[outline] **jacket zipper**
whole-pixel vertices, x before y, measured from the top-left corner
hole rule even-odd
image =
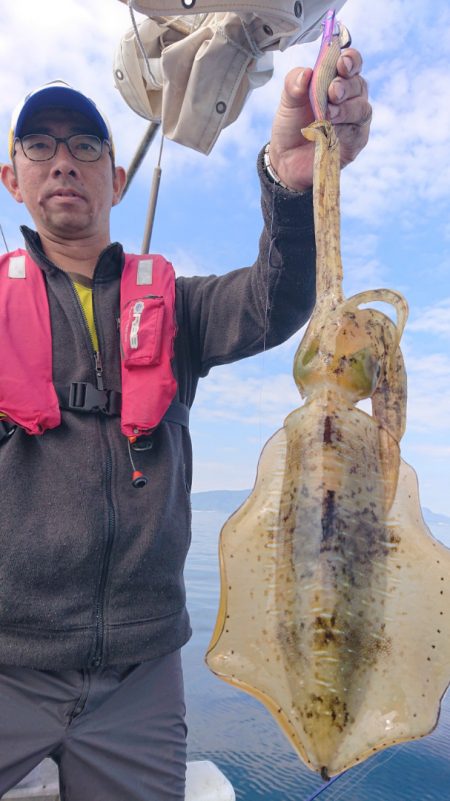
[[[104,554],[95,606],[95,642],[93,654],[89,665],[96,668],[102,664],[104,636],[104,598],[116,525],[116,516],[112,498],[112,469],[111,446],[105,421],[99,414],[99,423],[103,433],[102,437],[106,445],[106,462],[104,470],[105,484],[105,492],[107,507],[107,523],[106,546]],[[86,316],[82,304],[71,279],[67,276],[78,307],[81,312],[84,323],[85,332],[88,336],[95,372],[97,389],[104,390],[103,367],[100,350],[95,351]],[[100,332],[95,315],[94,294],[92,297],[94,324],[98,339],[100,339]]]
[[[112,449],[106,420],[100,415],[100,425],[104,432],[104,440],[106,444],[106,461],[104,473],[105,479],[105,493],[107,505],[108,520],[106,544],[96,604],[96,642],[94,655],[91,661],[92,667],[97,667],[102,663],[104,639],[104,617],[105,591],[109,570],[116,526],[116,515],[112,495]],[[93,292],[92,297],[94,325],[99,342],[99,351],[94,355],[96,371],[97,388],[104,390],[103,375],[103,367],[100,354],[100,341],[101,331],[96,318],[94,296]]]
[[[105,493],[108,513],[106,546],[104,554],[96,603],[95,617],[96,621],[95,644],[94,654],[90,663],[92,667],[97,667],[102,663],[104,636],[104,613],[105,591],[109,570],[111,555],[115,532],[116,524],[116,516],[112,498],[112,469],[111,448],[107,432],[105,427],[104,434],[107,446],[107,450],[106,461],[104,470],[105,484]],[[100,424],[103,428],[107,422],[100,419]]]

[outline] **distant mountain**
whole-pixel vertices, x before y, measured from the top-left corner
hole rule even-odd
[[[250,494],[251,490],[220,490],[192,493],[191,498],[192,509],[198,511],[213,511],[229,513],[230,514],[238,508]]]
[[[445,525],[450,526],[450,517],[440,514],[435,513],[426,507],[423,507],[422,510],[424,516],[425,522],[436,525]]]
[[[218,490],[192,493],[191,500],[193,510],[198,511],[209,511],[222,512],[230,514],[236,510],[246,499],[252,493],[250,488],[245,490]],[[426,523],[434,525],[443,525],[450,526],[450,517],[445,515],[436,513],[425,507],[422,510]]]

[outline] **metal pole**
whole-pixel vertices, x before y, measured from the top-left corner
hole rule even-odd
[[[148,127],[140,143],[127,171],[127,180],[122,195],[122,200],[125,195],[135,175],[147,153],[150,146],[153,141],[161,123],[152,122]]]
[[[142,254],[148,254],[150,249],[150,244],[154,221],[162,170],[160,165],[164,139],[162,136],[158,162],[153,173],[153,177],[146,222],[143,239],[141,251]]]

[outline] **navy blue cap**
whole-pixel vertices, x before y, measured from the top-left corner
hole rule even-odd
[[[30,93],[18,104],[13,113],[11,123],[9,150],[12,158],[14,138],[22,136],[27,119],[33,114],[46,107],[69,109],[81,113],[93,123],[96,133],[103,139],[109,140],[112,144],[112,135],[109,123],[105,115],[101,112],[93,101],[80,92],[74,89],[64,82],[58,80],[47,84]]]

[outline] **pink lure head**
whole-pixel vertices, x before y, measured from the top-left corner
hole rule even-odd
[[[336,21],[336,12],[334,8],[327,10],[323,23],[323,30],[322,45],[326,44],[328,45],[331,43],[333,35],[335,35],[339,32]]]

